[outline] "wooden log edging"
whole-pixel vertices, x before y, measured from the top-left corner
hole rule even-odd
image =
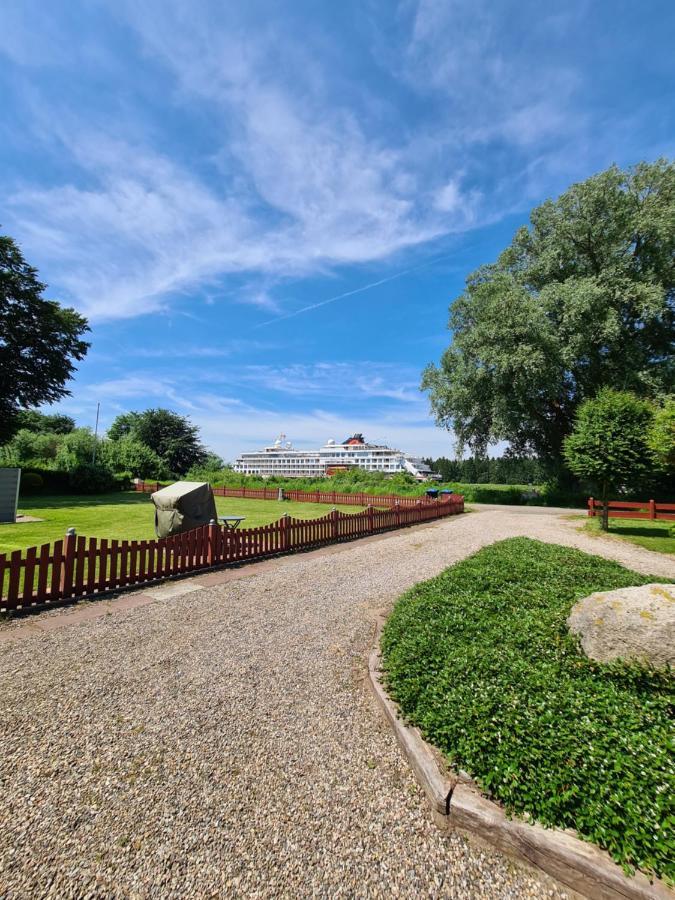
[[[434,823],[443,830],[456,829],[490,844],[511,857],[536,869],[590,900],[674,900],[675,892],[659,879],[652,882],[642,872],[628,877],[609,854],[590,842],[581,839],[571,830],[548,828],[516,818],[508,818],[502,806],[486,798],[475,783],[463,772],[452,773],[442,762],[440,754],[423,739],[419,730],[404,723],[395,704],[389,697],[380,679],[380,624],[377,630],[376,643],[369,657],[369,682],[380,707],[393,730],[398,742],[430,804]]]

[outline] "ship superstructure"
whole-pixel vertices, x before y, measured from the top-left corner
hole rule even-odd
[[[421,481],[437,478],[429,467],[421,458],[408,455],[399,450],[380,444],[367,443],[362,434],[357,433],[340,443],[330,439],[318,450],[296,450],[283,434],[271,445],[257,451],[244,452],[235,460],[234,468],[238,473],[270,477],[274,476],[289,477],[321,478],[349,469],[356,468],[388,474],[407,473]]]

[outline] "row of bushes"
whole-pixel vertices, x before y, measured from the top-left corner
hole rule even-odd
[[[396,494],[407,496],[422,496],[431,485],[415,481],[410,475],[401,474],[391,477],[375,472],[349,472],[322,479],[268,478],[241,475],[226,468],[213,471],[194,469],[187,473],[185,480],[204,480],[216,487],[281,488],[308,491],[335,491],[343,493]],[[130,490],[134,485],[131,471],[113,473],[107,465],[80,462],[66,471],[33,466],[24,468],[21,485],[21,493],[102,493],[118,490]],[[530,485],[472,484],[452,481],[432,485],[440,489],[449,489],[464,496],[467,503],[487,503],[517,505],[539,505],[584,508],[591,488],[574,490],[561,488],[555,485]],[[647,496],[642,492],[623,492],[624,499],[644,500]],[[659,494],[657,499],[668,503],[670,496]]]
[[[40,491],[51,492],[100,493],[130,487],[133,474],[143,474],[147,477],[168,477],[170,473],[156,453],[130,435],[117,440],[97,439],[90,429],[69,427],[73,420],[69,420],[62,426],[71,430],[35,431],[28,427],[20,429],[11,440],[0,448],[0,466],[17,466],[23,469],[22,494]],[[56,418],[37,414],[36,426],[52,424],[50,420]]]
[[[229,468],[210,470],[203,467],[195,467],[185,477],[191,480],[205,480],[218,487],[276,488],[293,489],[307,491],[335,491],[343,493],[398,494],[405,496],[421,496],[431,486],[463,494],[467,502],[518,505],[522,504],[579,507],[585,505],[588,491],[564,489],[554,485],[502,484],[481,484],[452,481],[431,484],[418,482],[410,475],[404,473],[389,476],[382,473],[357,470],[337,474],[329,478],[285,478],[242,475]]]
[[[133,479],[131,473],[113,473],[107,467],[89,463],[82,463],[66,471],[62,470],[33,468],[22,471],[20,489],[21,496],[39,493],[58,493],[95,494],[123,490],[130,490],[133,486]]]
[[[291,478],[251,476],[237,473],[231,468],[210,469],[205,467],[194,467],[185,477],[191,480],[203,480],[220,487],[280,487],[308,491],[334,490],[342,493],[399,494],[406,496],[420,496],[431,486],[455,491],[464,495],[467,502],[518,505],[540,505],[579,508],[585,506],[588,496],[594,494],[593,484],[581,482],[561,483],[554,481],[543,484],[523,484],[480,483],[449,480],[438,483],[420,483],[408,474],[385,475],[384,473],[355,470],[336,474],[330,478]],[[627,500],[643,500],[652,496],[663,502],[675,502],[675,478],[663,474],[656,480],[616,491],[616,497]]]

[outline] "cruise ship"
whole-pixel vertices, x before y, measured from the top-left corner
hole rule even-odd
[[[234,462],[234,471],[246,475],[316,478],[327,477],[352,468],[357,468],[392,475],[399,473],[408,473],[420,481],[440,479],[421,458],[411,456],[386,446],[367,442],[359,432],[341,443],[329,439],[319,450],[296,450],[283,434],[271,445],[258,451],[243,452]]]

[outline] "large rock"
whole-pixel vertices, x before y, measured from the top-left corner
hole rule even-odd
[[[607,592],[597,592],[577,602],[568,617],[567,624],[571,632],[579,636],[582,647],[587,656],[598,661],[605,662],[620,658],[649,663],[656,667],[675,666],[675,585],[654,583],[642,586],[623,588]]]

